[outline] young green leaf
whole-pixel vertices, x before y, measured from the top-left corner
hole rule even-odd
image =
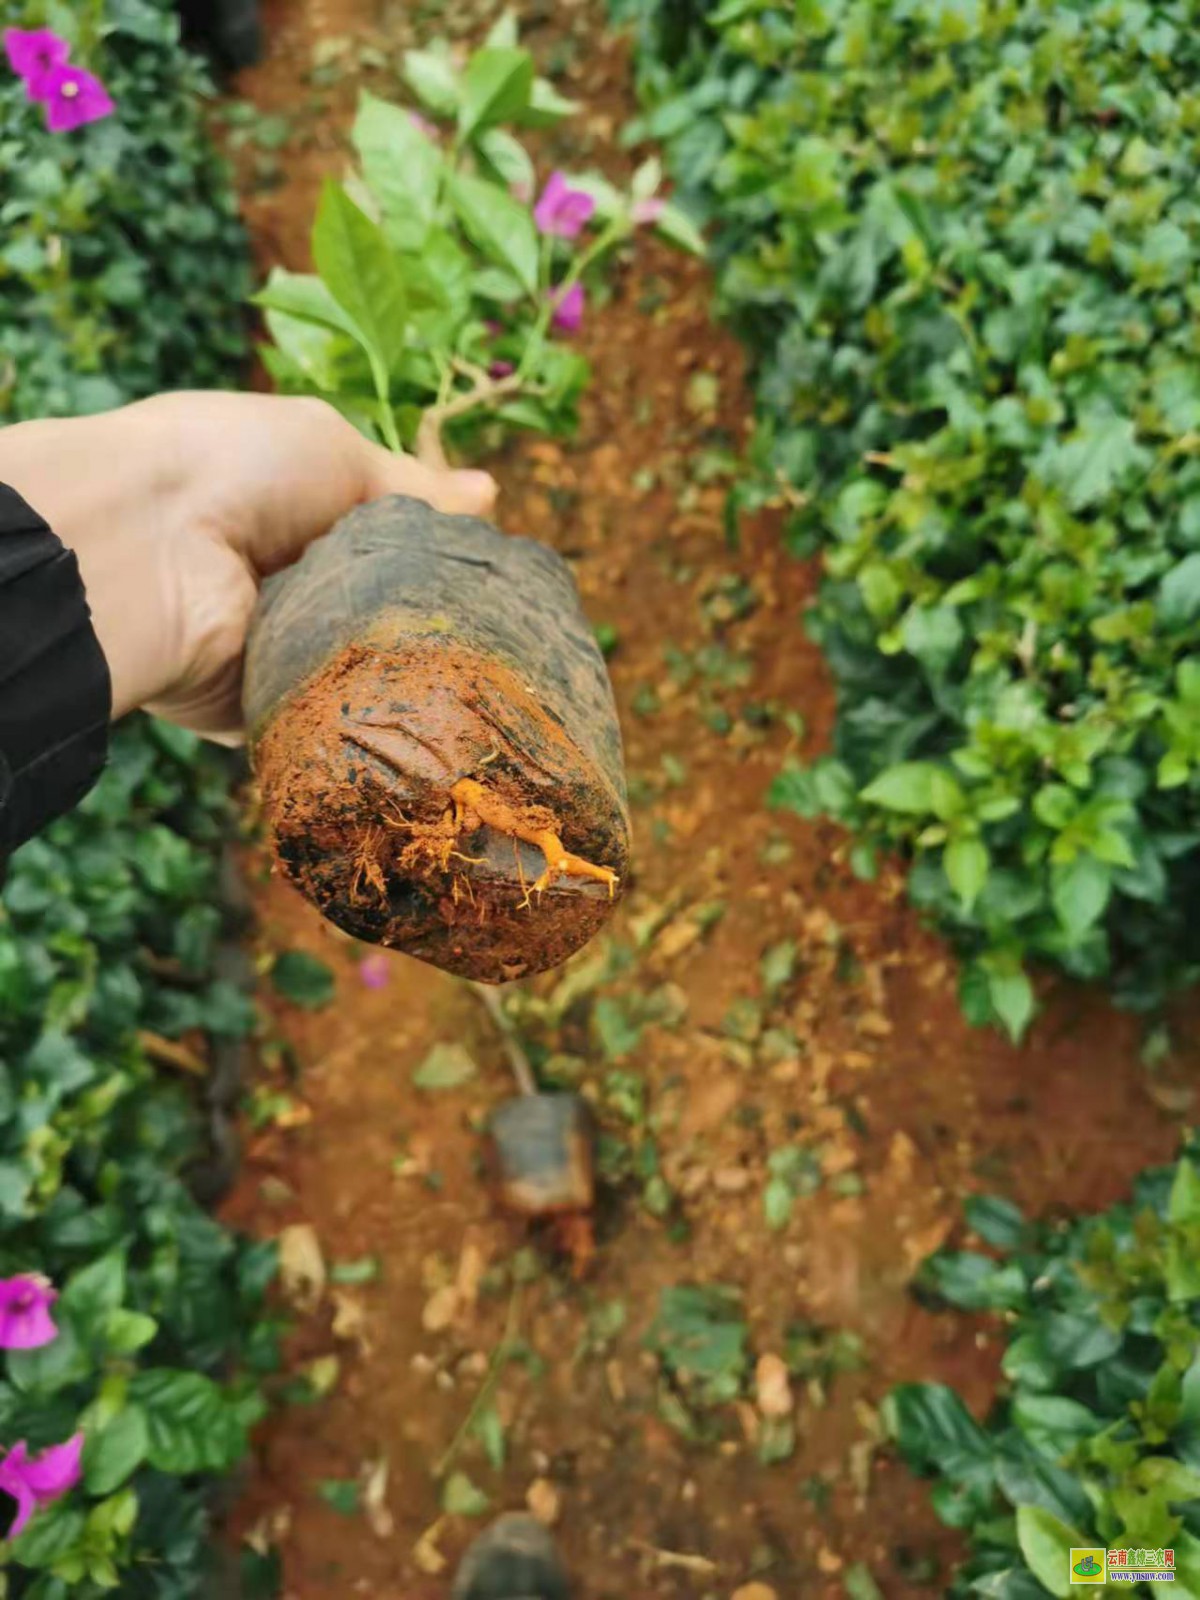
[[[455,1043],[439,1043],[434,1045],[413,1074],[413,1085],[427,1091],[442,1091],[460,1087],[478,1075],[478,1068],[473,1058],[463,1045]]]
[[[425,50],[410,50],[405,54],[403,68],[404,78],[426,107],[439,116],[453,116],[457,113],[461,92],[460,79],[447,51],[432,48]]]
[[[420,251],[434,219],[444,164],[442,153],[434,142],[415,123],[408,112],[363,91],[352,134],[353,141],[362,162],[365,180],[382,213],[384,229],[389,239],[401,250]]]
[[[549,128],[555,126],[565,118],[574,114],[580,109],[578,103],[563,96],[545,79],[537,78],[532,86],[528,102],[517,114],[515,118],[519,125],[534,128]]]
[[[335,181],[327,179],[322,193],[312,238],[313,253],[319,274],[335,300],[349,316],[367,354],[378,369],[377,383],[382,396],[387,391],[387,379],[404,349],[408,331],[407,300],[395,253],[379,226],[370,220]]]
[[[475,140],[475,148],[479,157],[514,196],[525,194],[532,196],[536,181],[536,174],[532,160],[522,144],[505,129],[493,127],[477,134]]]
[[[494,263],[511,270],[526,292],[533,295],[538,286],[538,247],[536,231],[530,212],[496,185],[480,178],[459,174],[452,179],[449,192],[456,212],[468,236]]]
[[[976,837],[951,840],[944,853],[944,866],[948,880],[958,896],[964,910],[969,913],[986,884],[990,859],[987,846]]]
[[[442,1510],[448,1514],[475,1518],[483,1515],[490,1509],[490,1501],[487,1495],[480,1490],[464,1472],[456,1471],[447,1478],[443,1486],[441,1498]]]
[[[1055,911],[1062,926],[1073,941],[1080,941],[1099,919],[1108,903],[1112,890],[1112,870],[1092,855],[1083,851],[1068,862],[1056,865],[1051,872],[1051,892]]]
[[[87,1436],[82,1461],[85,1487],[90,1495],[105,1496],[119,1488],[145,1460],[149,1446],[149,1436],[145,1416],[140,1407],[132,1404],[126,1406],[100,1430]]]
[[[1034,1014],[1035,1000],[1031,982],[1023,970],[992,970],[988,976],[988,990],[991,1004],[1013,1042],[1020,1042]]]
[[[1074,1591],[1071,1580],[1071,1549],[1087,1545],[1088,1541],[1084,1535],[1069,1527],[1048,1511],[1037,1505],[1022,1505],[1017,1508],[1017,1534],[1022,1554],[1034,1575],[1046,1590],[1058,1600],[1070,1600]]]
[[[862,799],[887,810],[905,814],[922,815],[933,811],[933,786],[940,769],[930,762],[904,762],[889,768],[862,790]]]
[[[510,47],[484,47],[473,54],[463,75],[461,100],[458,113],[459,137],[467,138],[480,129],[512,119],[528,106],[534,80],[534,63],[527,51]]]

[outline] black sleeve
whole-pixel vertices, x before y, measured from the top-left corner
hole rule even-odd
[[[111,689],[108,667],[94,631],[76,558],[16,492],[0,483],[0,873],[10,851],[82,798],[102,770],[107,750]]]

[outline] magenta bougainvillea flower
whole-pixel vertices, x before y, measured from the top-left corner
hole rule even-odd
[[[53,69],[66,64],[70,53],[69,43],[49,29],[7,29],[3,36],[4,47],[11,69],[24,81],[30,98],[42,99],[42,86],[46,77]]]
[[[386,956],[380,952],[366,955],[359,964],[359,976],[364,986],[370,989],[380,989],[386,986],[391,976],[391,964]]]
[[[560,331],[570,334],[578,332],[582,325],[584,308],[584,291],[581,283],[576,282],[564,292],[560,292],[554,296],[553,326]]]
[[[595,200],[583,191],[572,189],[561,171],[555,171],[550,176],[534,209],[534,220],[541,233],[568,239],[576,238],[590,219],[595,209]]]
[[[114,104],[100,80],[84,69],[68,66],[59,66],[52,69],[44,76],[38,98],[45,102],[48,128],[53,132],[67,132],[110,115],[115,109]]]
[[[652,225],[658,222],[664,211],[666,202],[661,198],[654,195],[634,202],[631,211],[632,222],[636,225]]]
[[[494,379],[502,379],[512,375],[516,369],[513,362],[503,359],[496,359],[489,364],[488,371],[489,376]]]
[[[50,1315],[50,1307],[58,1296],[46,1278],[36,1274],[21,1274],[0,1281],[0,1349],[13,1350],[37,1349],[50,1343],[57,1337],[58,1330]]]
[[[0,1489],[17,1501],[17,1514],[7,1536],[10,1540],[18,1537],[36,1511],[60,1498],[80,1481],[84,1434],[78,1433],[61,1445],[48,1448],[35,1457],[29,1457],[27,1444],[20,1440],[0,1461]]]

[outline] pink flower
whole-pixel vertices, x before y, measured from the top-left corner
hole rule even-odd
[[[510,361],[502,359],[496,359],[489,364],[488,371],[489,376],[494,379],[501,379],[511,375],[516,370],[514,364]]]
[[[35,1512],[63,1496],[80,1481],[84,1435],[80,1432],[63,1444],[46,1449],[35,1458],[29,1458],[27,1444],[23,1441],[17,1443],[0,1462],[0,1489],[17,1501],[17,1514],[7,1536],[11,1540],[19,1536]]]
[[[631,217],[634,225],[652,225],[658,222],[664,211],[666,202],[659,196],[651,196],[635,201],[631,209]]]
[[[552,319],[553,326],[563,332],[570,334],[577,333],[582,325],[584,306],[584,291],[581,283],[577,282],[564,292],[558,292],[553,297],[554,309]]]
[[[19,1350],[37,1349],[50,1343],[57,1337],[58,1331],[48,1311],[58,1295],[45,1278],[36,1274],[22,1274],[0,1281],[0,1349]]]
[[[543,234],[569,239],[576,238],[595,211],[595,200],[583,191],[571,189],[561,171],[554,171],[548,180],[533,213],[536,225]]]
[[[48,128],[53,132],[68,132],[109,115],[115,110],[114,104],[101,82],[86,70],[67,66],[58,66],[49,71],[41,81],[41,92],[38,97],[46,103]]]
[[[432,122],[416,111],[410,110],[408,114],[408,119],[413,127],[434,142],[438,141],[440,134],[439,128]]]
[[[9,29],[3,34],[4,48],[13,71],[24,80],[30,99],[43,99],[43,87],[46,77],[53,69],[67,63],[70,47],[67,41],[48,29],[23,30]]]
[[[370,989],[382,989],[390,980],[392,969],[388,957],[381,952],[375,952],[364,957],[359,964],[359,975],[364,986]]]

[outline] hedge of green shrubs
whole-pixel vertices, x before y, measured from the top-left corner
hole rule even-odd
[[[910,1464],[935,1480],[933,1503],[943,1521],[966,1532],[970,1550],[948,1593],[997,1600],[1043,1600],[1046,1594],[1070,1600],[1072,1548],[1098,1546],[1127,1551],[1173,1551],[1173,1596],[1200,1597],[1200,1175],[1194,1151],[1172,1167],[1143,1175],[1131,1203],[1099,1216],[1055,1226],[1028,1224],[1008,1201],[979,1197],[968,1204],[968,1222],[981,1242],[995,1251],[941,1252],[925,1265],[924,1291],[965,1311],[1000,1313],[1006,1321],[1002,1392],[983,1424],[977,1423],[953,1390],[938,1384],[908,1384],[893,1391],[883,1409],[889,1431]]]
[[[188,1184],[207,1159],[207,1110],[193,1081],[147,1059],[144,1036],[217,1040],[249,1031],[254,1009],[238,987],[217,977],[219,845],[232,823],[223,758],[176,729],[136,719],[117,732],[106,776],[78,810],[19,851],[7,872],[0,921],[0,1345],[0,1487],[33,1486],[38,1509],[20,1536],[0,1544],[0,1593],[30,1600],[84,1600],[115,1591],[134,1600],[186,1600],[209,1582],[212,1485],[245,1455],[248,1427],[263,1410],[258,1378],[275,1362],[275,1327],[263,1308],[275,1253],[239,1240],[204,1213]],[[10,5],[6,25],[54,28],[71,40],[74,60],[101,76],[117,106],[112,116],[67,134],[52,134],[20,82],[0,65],[0,419],[92,411],[165,388],[236,381],[245,347],[241,306],[250,269],[230,190],[201,127],[204,74],[179,45],[171,0],[106,0],[100,5]],[[31,1289],[41,1308],[33,1332],[18,1303]]]
[[[716,8],[677,0],[636,0],[646,112],[633,136],[665,139],[684,199],[711,227],[720,302],[755,352],[759,415],[751,479],[739,500],[782,499],[797,550],[823,550],[825,577],[810,626],[836,673],[840,709],[832,757],[781,775],[774,802],[843,819],[856,832],[855,867],[870,874],[881,847],[911,858],[910,892],[963,952],[962,998],[970,1018],[1021,1033],[1034,1011],[1030,958],[1086,979],[1107,979],[1123,1002],[1146,1008],[1200,973],[1200,284],[1198,33],[1185,0],[1014,4],[1007,0],[726,0]]]
[[[273,1247],[240,1243],[198,1207],[184,1179],[190,1165],[207,1152],[196,1101],[177,1073],[151,1065],[137,1038],[142,1029],[171,1039],[196,1028],[216,1037],[243,1035],[253,1024],[253,1007],[239,988],[213,975],[221,919],[216,893],[218,844],[229,823],[228,779],[221,760],[191,736],[147,720],[120,729],[106,775],[79,808],[16,853],[5,884],[0,939],[0,1279],[41,1273],[60,1293],[52,1308],[58,1336],[39,1349],[8,1349],[0,1386],[0,1445],[40,1450],[84,1432],[82,1485],[37,1515],[17,1541],[2,1547],[12,1595],[89,1597],[119,1586],[122,1595],[174,1600],[198,1592],[207,1553],[207,1498],[202,1478],[230,1470],[246,1452],[246,1428],[262,1411],[254,1374],[269,1369],[275,1356],[274,1328],[261,1309],[274,1264]]]
[[[18,0],[3,7],[6,28],[50,28],[73,42],[72,61],[98,74],[116,104],[115,114],[68,135],[48,131],[42,108],[0,60],[0,421],[100,411],[159,389],[225,384],[247,356],[249,329],[243,304],[252,287],[248,251],[226,172],[206,136],[202,112],[211,88],[203,65],[181,47],[174,0],[115,0],[67,5],[49,0]]]

